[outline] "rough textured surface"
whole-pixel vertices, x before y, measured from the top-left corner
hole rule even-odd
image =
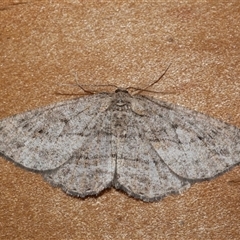
[[[79,92],[79,88],[57,85],[61,83],[74,82],[74,73],[78,73],[80,84],[114,84],[120,87],[134,86],[144,88],[159,76],[170,63],[172,64],[166,75],[152,90],[162,92],[176,92],[172,94],[154,94],[154,99],[163,99],[168,102],[175,103],[206,114],[240,128],[240,79],[239,53],[240,49],[239,32],[240,17],[239,12],[239,0],[223,2],[217,0],[209,1],[166,1],[146,3],[80,2],[68,0],[63,2],[31,1],[19,1],[5,0],[0,2],[0,25],[1,29],[0,48],[0,115],[1,119],[33,109],[71,98],[71,95],[66,96],[54,94],[60,91],[70,94]],[[240,214],[240,183],[232,184],[240,177],[240,165],[214,179],[195,184],[183,194],[171,195],[156,203],[144,203],[113,189],[105,191],[97,198],[91,197],[84,200],[68,196],[59,189],[51,187],[40,175],[20,168],[0,157],[0,239],[128,239],[236,239],[240,238],[239,218]],[[113,88],[95,90],[112,92]]]
[[[115,93],[110,94],[104,93],[56,104],[14,116],[0,121],[0,154],[28,169],[38,171],[44,175],[45,179],[55,186],[59,186],[67,193],[81,197],[92,195],[97,195],[103,190],[111,186],[122,189],[132,196],[147,201],[155,201],[171,193],[177,193],[190,186],[191,182],[211,178],[227,170],[240,162],[240,129],[179,106],[147,98],[143,96],[132,96],[125,90],[117,89]]]

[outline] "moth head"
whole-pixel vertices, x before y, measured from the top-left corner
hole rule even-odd
[[[111,103],[111,106],[115,109],[119,111],[123,111],[130,110],[139,115],[141,115],[141,116],[146,114],[145,109],[135,98],[131,96],[127,90],[119,88],[115,90],[115,93],[113,99]]]
[[[128,91],[125,89],[119,88],[117,89],[116,89],[111,102],[111,106],[117,110],[124,110],[129,109],[129,108],[131,104],[131,98],[132,98]]]

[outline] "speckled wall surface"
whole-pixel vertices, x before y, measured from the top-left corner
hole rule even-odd
[[[0,117],[2,118],[62,100],[76,97],[75,93],[79,93],[79,89],[67,84],[74,83],[74,74],[77,72],[80,84],[88,84],[90,89],[101,91],[113,91],[113,88],[97,89],[89,85],[100,84],[112,84],[122,87],[132,86],[144,88],[158,78],[171,62],[171,66],[164,78],[151,89],[165,94],[151,94],[156,98],[179,104],[240,127],[240,67],[239,63],[240,47],[240,4],[238,0],[229,2],[209,1],[163,1],[156,3],[125,2],[119,3],[108,2],[48,1],[3,1],[0,6]],[[211,181],[195,184],[192,188],[180,195],[172,195],[156,203],[143,203],[113,189],[103,192],[99,197],[82,200],[68,196],[61,191],[44,182],[40,175],[26,171],[1,158],[0,163],[0,239],[222,239],[240,239],[239,221],[240,211],[240,166]],[[60,92],[71,94],[67,95],[55,94]]]

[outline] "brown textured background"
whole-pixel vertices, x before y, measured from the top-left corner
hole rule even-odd
[[[54,94],[57,92],[78,93],[79,89],[60,84],[74,83],[74,73],[78,73],[80,84],[114,84],[121,87],[133,86],[144,87],[151,83],[172,63],[170,68],[162,80],[151,89],[157,91],[176,92],[168,95],[154,94],[154,97],[183,105],[240,127],[240,1],[180,1],[164,1],[153,3],[129,2],[115,3],[111,2],[53,1],[14,1],[6,0],[0,2],[0,118],[5,117],[72,97]],[[170,196],[157,203],[143,203],[113,189],[105,191],[100,197],[82,200],[68,196],[58,189],[52,187],[43,181],[40,175],[26,171],[1,158],[0,163],[0,239],[221,239],[240,239],[240,166],[236,167],[227,173],[209,182],[198,183],[182,194]]]

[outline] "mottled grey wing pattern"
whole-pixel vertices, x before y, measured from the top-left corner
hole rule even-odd
[[[97,193],[107,187],[112,182],[115,167],[110,158],[111,156],[111,135],[101,137],[99,130],[102,126],[102,118],[107,115],[101,112],[105,102],[110,98],[109,94],[99,94],[83,98],[77,99],[51,105],[47,107],[38,109],[4,119],[0,121],[0,154],[20,165],[28,169],[38,171],[52,184],[60,186],[67,192],[81,196]]]
[[[164,102],[152,100],[148,101],[145,97],[139,97],[139,99],[150,114],[146,118],[147,123],[153,134],[147,138],[152,139],[151,143],[161,159],[165,162],[172,171],[183,178],[191,180],[202,180],[214,177],[215,176],[240,162],[240,129],[228,124],[195,111],[184,108],[184,107]]]
[[[124,116],[125,122],[121,129],[125,128],[122,135],[117,137],[117,157],[116,172],[117,174],[114,180],[114,187],[122,189],[132,196],[147,201],[155,201],[171,193],[178,192],[181,190],[190,186],[188,182],[175,174],[160,157],[152,145],[152,139],[148,137],[155,132],[149,128],[148,116],[136,114],[140,110],[135,108],[125,112]]]
[[[96,195],[104,189],[113,186],[118,189],[122,189],[132,196],[147,201],[155,201],[171,193],[180,191],[189,187],[193,182],[211,178],[239,163],[240,149],[240,130],[234,127],[196,112],[182,107],[141,96],[130,96],[126,90],[118,90],[114,94],[99,94],[56,104],[4,119],[0,121],[0,154],[31,170],[39,171],[48,182],[63,189],[67,193],[82,197],[90,195]]]
[[[115,187],[123,189],[130,195],[146,201],[155,201],[171,193],[177,193],[189,187],[194,182],[208,179],[218,175],[235,165],[240,163],[240,129],[192,110],[187,109],[183,107],[141,96],[136,96],[131,99],[131,110],[125,116],[125,134],[118,143],[117,172],[117,177],[115,180]]]
[[[111,187],[115,174],[115,166],[116,162],[112,155],[112,147],[111,122],[111,112],[102,111],[98,108],[98,113],[91,117],[83,128],[74,129],[75,127],[71,126],[72,132],[71,134],[83,136],[84,138],[81,146],[73,151],[69,159],[61,166],[51,171],[43,172],[44,177],[47,181],[56,186],[60,186],[63,190],[69,194],[81,197],[85,197],[89,195],[96,195],[106,188]],[[78,125],[81,125],[81,119],[73,119],[74,122],[79,121]],[[98,101],[104,105],[100,98],[96,98]],[[66,131],[63,135],[67,135]],[[78,115],[81,117],[82,113]]]

